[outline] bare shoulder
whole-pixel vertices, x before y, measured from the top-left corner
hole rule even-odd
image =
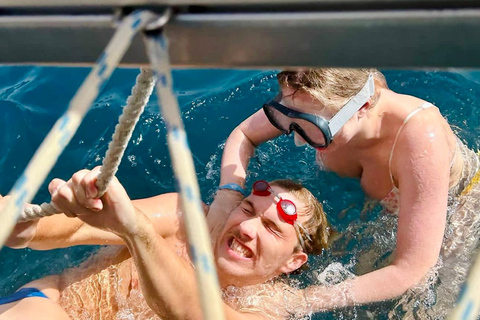
[[[167,193],[151,197],[134,200],[133,201],[134,206],[148,217],[155,227],[157,233],[166,239],[172,237],[176,240],[184,240],[185,238],[184,216],[181,207],[181,199],[179,193]],[[205,213],[206,213],[209,207],[202,202],[202,207]]]
[[[443,194],[448,191],[448,187],[450,178],[450,164],[454,156],[456,147],[456,138],[445,119],[442,117],[437,108],[431,107],[420,111],[408,121],[398,136],[397,143],[393,155],[391,167],[393,175],[401,188],[403,196],[403,200],[411,202],[415,200],[425,199],[427,189],[438,195]],[[409,196],[405,197],[405,193],[411,193],[411,197]]]
[[[180,198],[178,193],[167,193],[162,195],[153,196],[148,198],[138,199],[132,201],[135,206],[140,210],[147,215],[150,215],[154,213],[162,212],[171,213],[175,213],[179,210],[180,206]]]
[[[448,150],[454,150],[455,136],[445,119],[442,116],[437,107],[428,107],[430,108],[422,109],[406,123],[398,138],[397,144],[400,150],[410,151],[412,155],[422,156],[427,153],[434,154],[438,151],[443,154],[449,154]]]
[[[139,209],[146,214],[149,214],[161,211],[168,213],[179,213],[181,210],[181,199],[179,193],[173,192],[154,196],[147,198],[133,200],[134,205]],[[202,208],[205,213],[207,213],[209,208],[204,202],[201,202]]]

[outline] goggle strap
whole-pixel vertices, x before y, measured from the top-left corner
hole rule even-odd
[[[368,100],[375,92],[374,83],[374,79],[372,74],[370,74],[366,83],[362,89],[343,107],[339,110],[335,116],[329,121],[329,125],[331,132],[332,138],[344,125]]]
[[[300,228],[301,228],[305,235],[309,241],[313,241],[312,240],[309,234],[306,229],[305,229],[301,223],[295,222],[296,225]]]
[[[302,235],[299,229],[300,224],[296,223],[294,223],[294,226],[298,235],[298,236],[300,243],[301,246],[304,251],[305,249],[305,243],[303,239]]]

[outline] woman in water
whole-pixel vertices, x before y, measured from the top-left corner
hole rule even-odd
[[[458,139],[437,108],[430,103],[416,97],[397,93],[389,89],[382,73],[375,69],[310,69],[299,71],[282,71],[277,77],[280,88],[279,94],[265,104],[263,108],[241,123],[230,135],[226,144],[222,160],[221,182],[243,185],[249,160],[257,146],[280,135],[293,133],[296,145],[308,144],[316,150],[316,160],[319,166],[342,176],[358,178],[365,193],[372,198],[379,200],[387,213],[398,216],[397,235],[395,256],[389,265],[347,281],[349,300],[347,304],[362,304],[395,298],[414,288],[433,270],[437,270],[443,283],[437,289],[437,301],[451,307],[471,260],[471,252],[477,247],[480,211],[479,157]],[[310,296],[320,308],[331,308],[339,305],[337,301],[321,299],[322,295],[332,293],[335,289],[318,287],[310,291]]]

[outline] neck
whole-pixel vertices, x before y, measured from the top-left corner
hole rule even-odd
[[[387,132],[388,112],[388,107],[391,103],[391,99],[390,90],[386,89],[380,88],[380,95],[376,103],[365,115],[362,120],[362,124],[358,132],[351,141],[353,146],[363,149],[371,147],[375,145],[384,139]]]

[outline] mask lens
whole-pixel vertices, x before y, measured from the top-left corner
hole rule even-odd
[[[314,124],[306,120],[295,118],[291,119],[292,125],[292,129],[296,132],[309,143],[312,144],[312,143],[316,146],[321,146],[326,145],[325,136],[321,129]]]
[[[265,114],[266,114],[269,120],[275,127],[281,131],[286,134],[290,134],[291,133],[291,129],[292,119],[288,117],[273,107],[273,106],[266,104],[264,107]]]
[[[270,123],[285,134],[290,134],[293,130],[299,134],[307,143],[314,147],[326,147],[328,144],[325,137],[329,136],[329,132],[323,132],[318,122],[322,123],[328,129],[328,121],[316,115],[299,112],[291,109],[279,103],[278,101],[282,96],[277,96],[276,98],[266,103],[263,107],[265,113]]]

